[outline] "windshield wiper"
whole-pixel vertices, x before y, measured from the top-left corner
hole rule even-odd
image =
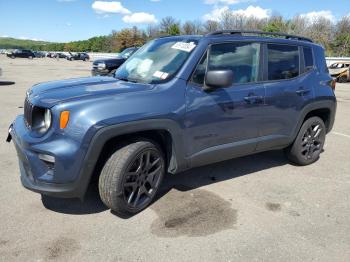
[[[133,79],[131,79],[124,77],[115,77],[116,79],[127,82],[137,83],[137,81]]]

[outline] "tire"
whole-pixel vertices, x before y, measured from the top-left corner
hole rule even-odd
[[[27,58],[32,60],[33,58],[34,57],[30,56]]]
[[[102,169],[99,179],[99,191],[101,199],[106,206],[115,212],[120,215],[133,215],[139,212],[148,206],[153,200],[159,188],[165,172],[165,165],[164,156],[160,148],[155,144],[149,141],[137,141],[121,147],[116,150],[108,159]]]
[[[304,122],[295,140],[292,145],[285,149],[286,154],[289,160],[295,164],[303,166],[311,164],[315,162],[319,159],[320,153],[322,152],[325,141],[326,133],[326,128],[324,123],[322,119],[318,117],[311,117]]]
[[[10,57],[13,59],[15,59],[15,56],[13,55]]]
[[[338,82],[341,83],[346,83],[347,81],[347,76],[342,76],[338,78]]]
[[[71,61],[73,61],[73,58],[68,59]]]

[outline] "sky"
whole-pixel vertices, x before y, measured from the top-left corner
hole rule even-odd
[[[303,15],[311,19],[318,16],[324,16],[335,22],[343,16],[350,15],[350,0],[344,0],[217,0],[130,0],[108,1],[80,0],[0,0],[0,37],[8,37],[59,42],[63,42],[87,39],[94,36],[107,35],[113,30],[118,30],[135,25],[144,29],[148,24],[156,23],[166,16],[172,16],[183,22],[187,20],[200,20],[217,19],[222,11],[229,10],[235,13],[241,13],[248,16],[253,15],[262,18],[277,14],[290,18],[296,15]]]

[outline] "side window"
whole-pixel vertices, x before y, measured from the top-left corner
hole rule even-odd
[[[233,83],[241,83],[256,82],[258,79],[259,65],[259,61],[260,43],[242,43],[238,42],[236,43],[229,43],[213,45],[211,48],[209,57],[208,70],[232,70],[234,78]]]
[[[304,59],[305,66],[304,71],[305,72],[306,72],[313,69],[314,65],[312,50],[311,48],[307,47],[303,47]]]
[[[207,55],[203,56],[192,76],[192,82],[202,85],[204,84],[204,80],[207,66],[209,70],[232,70],[234,77],[234,83],[243,83],[254,82],[258,81],[260,47],[260,43],[244,43],[238,42],[236,43],[230,43],[218,44],[212,45],[209,54],[209,65],[207,60]]]
[[[194,72],[192,76],[192,82],[200,85],[204,85],[204,81],[207,65],[207,52],[206,52],[201,59]]]
[[[273,80],[288,79],[296,77],[299,75],[299,51],[298,46],[294,46],[274,44],[268,44],[268,80]]]

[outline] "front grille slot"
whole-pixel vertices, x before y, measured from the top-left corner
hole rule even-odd
[[[29,99],[26,97],[24,104],[24,117],[25,123],[28,128],[31,128],[32,124],[32,120],[34,105],[30,103]]]

